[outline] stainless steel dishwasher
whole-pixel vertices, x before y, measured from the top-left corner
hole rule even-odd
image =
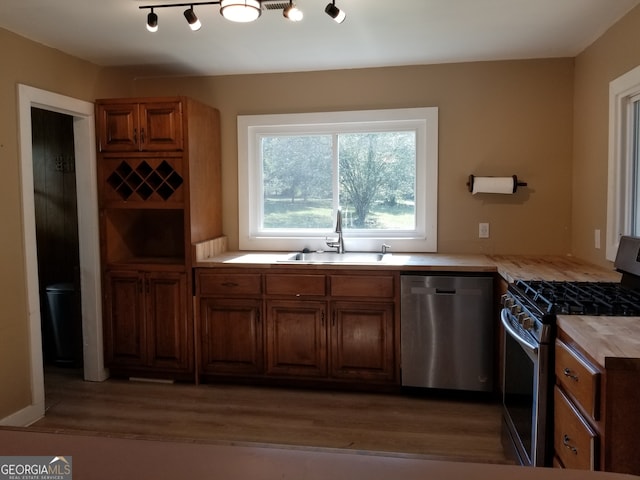
[[[493,391],[494,365],[493,278],[488,276],[412,275],[401,275],[401,358],[403,386],[472,391]]]

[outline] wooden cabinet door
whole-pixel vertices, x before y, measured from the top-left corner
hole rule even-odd
[[[330,333],[330,350],[331,354],[330,375],[335,378],[377,381],[393,381],[395,377],[394,336],[394,305],[389,303],[373,303],[342,301],[337,301],[333,303]]]
[[[97,124],[98,148],[99,152],[127,152],[146,151],[150,152],[177,151],[183,150],[184,144],[184,136],[182,118],[182,107],[179,101],[164,102],[107,104],[97,104]]]
[[[111,271],[106,274],[105,297],[106,303],[104,325],[105,362],[107,366],[144,366],[147,361],[146,347],[147,341],[147,330],[144,317],[143,277],[137,271]]]
[[[316,377],[325,377],[327,373],[327,359],[326,350],[327,346],[326,331],[326,303],[321,301],[269,300],[267,304],[266,320],[267,336],[267,373],[272,375]]]
[[[263,332],[261,318],[261,301],[257,299],[246,299],[202,298],[199,307],[199,331],[201,351],[200,365],[202,373],[253,374],[259,374],[264,372],[263,347]]]
[[[181,102],[162,102],[144,103],[140,105],[140,123],[139,130],[140,150],[145,151],[178,151],[183,149],[183,132],[182,113]]]
[[[192,353],[191,345],[192,331],[189,327],[187,305],[187,283],[186,274],[174,272],[149,272],[145,276],[144,290],[146,310],[148,363],[151,367],[162,369],[181,370],[188,369],[192,361],[191,357]]]
[[[96,108],[97,124],[98,150],[101,152],[130,152],[139,150],[139,121],[138,117],[139,113],[138,104],[132,104],[124,103],[122,104],[98,104]]]

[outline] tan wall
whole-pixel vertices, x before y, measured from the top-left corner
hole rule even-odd
[[[92,100],[99,91],[104,95],[128,93],[123,87],[128,84],[120,82],[120,89],[115,88],[117,77],[101,75],[99,68],[0,29],[0,118],[0,157],[2,168],[2,187],[0,191],[0,273],[0,395],[0,419],[31,404],[28,316],[22,218],[19,147],[18,143],[17,84],[20,83],[88,101]]]
[[[222,113],[224,230],[232,249],[238,246],[237,153],[236,116],[242,114],[279,113],[434,106],[439,106],[439,203],[438,240],[440,252],[463,252],[565,254],[570,248],[573,59],[497,62],[281,74],[137,80],[135,89],[139,95],[187,94],[219,108]],[[513,196],[487,195],[471,196],[465,186],[469,174],[502,176],[515,174],[529,183],[529,188]],[[478,239],[478,222],[490,222],[491,239]]]
[[[605,245],[607,193],[608,137],[608,106],[609,82],[640,64],[640,7],[636,7],[597,41],[576,58],[575,67],[575,97],[573,191],[572,252],[577,256],[605,266],[612,266],[605,258]],[[594,230],[600,228],[602,235],[601,249],[595,249]]]

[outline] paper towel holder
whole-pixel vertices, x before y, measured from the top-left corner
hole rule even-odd
[[[526,182],[519,181],[517,175],[512,175],[513,181],[513,192],[511,193],[516,193],[518,187],[522,187],[527,186]],[[469,192],[473,192],[474,179],[476,177],[472,174],[471,174],[466,185],[468,186],[468,190]]]

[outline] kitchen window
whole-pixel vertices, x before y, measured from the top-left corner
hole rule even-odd
[[[619,240],[622,235],[640,236],[640,66],[610,82],[609,107],[609,167],[606,258],[611,261],[615,260]]]
[[[436,251],[437,227],[437,147],[438,109],[433,107],[389,110],[238,116],[239,192],[239,245],[241,250],[327,250],[326,238],[334,239],[336,212],[339,207],[342,212],[345,249],[355,251],[377,251],[385,243],[391,245],[392,251]]]

